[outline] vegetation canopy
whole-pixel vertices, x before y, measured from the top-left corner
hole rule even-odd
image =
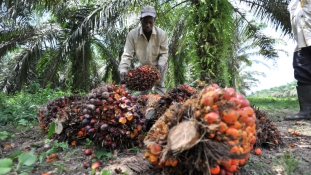
[[[83,0],[69,1],[6,0],[0,2],[1,6],[0,17],[0,43],[0,86],[1,90],[10,93],[22,90],[23,86],[37,83],[44,88],[48,86],[55,88],[67,89],[73,92],[86,92],[93,88],[101,82],[119,83],[118,66],[127,34],[131,29],[139,25],[139,15],[141,7],[146,4],[154,6],[157,12],[156,25],[167,31],[169,38],[169,68],[166,80],[167,87],[175,87],[180,84],[190,83],[198,79],[211,83],[216,83],[223,87],[232,86],[242,93],[256,84],[255,72],[249,72],[245,74],[241,74],[242,69],[239,65],[251,66],[251,55],[258,54],[267,59],[277,60],[277,50],[273,47],[277,40],[266,36],[259,32],[265,27],[256,23],[246,17],[247,12],[243,9],[239,8],[241,4],[249,7],[253,18],[272,23],[273,28],[282,30],[284,35],[290,33],[289,15],[286,8],[289,2],[282,0],[257,0],[234,2],[227,0],[213,0],[209,1],[197,0],[143,1],[129,0],[87,1]],[[248,53],[249,49],[257,53]]]

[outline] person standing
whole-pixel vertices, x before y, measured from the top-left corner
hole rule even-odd
[[[119,66],[120,79],[123,81],[126,74],[129,70],[134,53],[135,53],[141,65],[151,65],[156,66],[161,74],[161,79],[159,83],[155,85],[154,89],[156,93],[163,95],[166,91],[165,84],[165,76],[168,66],[168,38],[166,32],[158,27],[154,26],[154,23],[156,19],[156,12],[153,6],[144,6],[141,11],[140,20],[141,26],[138,27],[132,30],[128,33],[124,49]],[[145,94],[149,92],[144,92],[141,94]]]
[[[311,0],[291,0],[290,5],[289,3],[288,9],[290,13],[290,18],[293,35],[296,42],[296,47],[293,56],[293,60],[294,76],[297,81],[297,87],[296,87],[299,103],[300,109],[299,113],[295,115],[287,116],[283,119],[288,120],[292,120],[311,119]]]

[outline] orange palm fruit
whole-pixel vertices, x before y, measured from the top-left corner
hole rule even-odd
[[[209,133],[208,136],[209,139],[213,139],[215,137],[215,133]]]
[[[145,151],[144,156],[144,158],[149,158],[150,152],[149,151]]]
[[[238,153],[239,151],[238,146],[233,146],[230,150],[231,153]]]
[[[230,95],[228,91],[222,89],[222,90],[217,91],[218,93],[219,98],[225,100],[229,100],[230,99]]]
[[[261,155],[262,153],[261,149],[259,148],[255,148],[254,151],[256,155]]]
[[[232,159],[231,163],[233,163],[230,165],[234,165],[238,166],[239,164],[239,159]]]
[[[152,154],[157,155],[158,153],[159,155],[162,150],[161,146],[157,144],[152,144],[150,148],[151,155]]]
[[[241,123],[238,121],[236,121],[233,125],[229,126],[236,129],[241,129],[243,127]]]
[[[204,95],[201,100],[201,104],[205,106],[212,106],[214,103],[213,97]]]
[[[119,119],[119,123],[124,124],[127,122],[126,118],[124,117],[120,117]]]
[[[237,112],[239,116],[239,121],[242,123],[246,123],[244,122],[248,119],[248,115],[246,111],[241,109],[238,109]]]
[[[171,163],[169,159],[165,160],[165,166],[171,166]]]
[[[204,115],[205,121],[206,123],[211,124],[218,121],[219,119],[220,118],[218,113],[214,112],[210,112]]]
[[[225,167],[227,171],[232,172],[238,172],[238,166],[236,165],[231,165],[228,169]]]
[[[230,103],[234,106],[236,107],[240,107],[240,100],[239,99],[235,97],[231,97],[228,101]]]
[[[223,121],[228,124],[233,124],[237,121],[239,116],[237,112],[235,110],[229,109],[225,109],[222,113],[222,121]]]
[[[248,126],[254,126],[256,121],[256,117],[254,114],[253,116],[249,116],[245,121],[245,124]]]
[[[221,161],[221,165],[225,167],[230,167],[232,163],[232,159],[228,159],[227,161],[223,161],[225,160]]]
[[[174,167],[176,167],[178,164],[178,160],[177,159],[173,160],[174,159],[168,159],[170,160],[170,164]]]
[[[241,137],[241,130],[238,130],[234,128],[230,127],[226,130],[226,135],[227,135],[233,138],[233,139],[237,139],[240,135]]]
[[[216,131],[219,132],[225,132],[228,128],[228,127],[226,123],[222,121],[220,121],[218,130]]]
[[[151,164],[156,165],[159,163],[158,160],[158,156],[151,154],[149,155],[149,159],[148,159]]]
[[[245,158],[243,159],[239,159],[239,166],[244,166],[246,163],[246,159]]]
[[[247,106],[242,108],[241,109],[247,112],[248,116],[253,116],[254,115],[254,111],[253,108],[249,107],[251,106]]]
[[[216,175],[220,173],[220,169],[219,165],[215,165],[217,166],[213,168],[210,168],[210,172],[212,175]]]

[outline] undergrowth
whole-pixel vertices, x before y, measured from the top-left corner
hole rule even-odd
[[[26,85],[21,92],[17,92],[13,94],[8,94],[0,91],[0,125],[13,124],[22,125],[26,125],[37,120],[36,115],[39,107],[44,104],[51,100],[70,94],[70,92],[65,92],[58,89],[54,89],[48,88],[44,89],[39,87],[38,84],[34,84],[28,87]]]

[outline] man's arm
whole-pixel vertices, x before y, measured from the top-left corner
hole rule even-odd
[[[166,34],[164,34],[161,39],[160,42],[159,58],[158,65],[159,65],[163,68],[167,63],[168,59],[168,38]]]
[[[130,67],[132,59],[133,59],[134,47],[134,39],[133,41],[132,37],[130,32],[127,36],[126,42],[124,47],[124,51],[121,57],[121,60],[119,66],[119,70],[120,74],[125,73],[127,73]]]

